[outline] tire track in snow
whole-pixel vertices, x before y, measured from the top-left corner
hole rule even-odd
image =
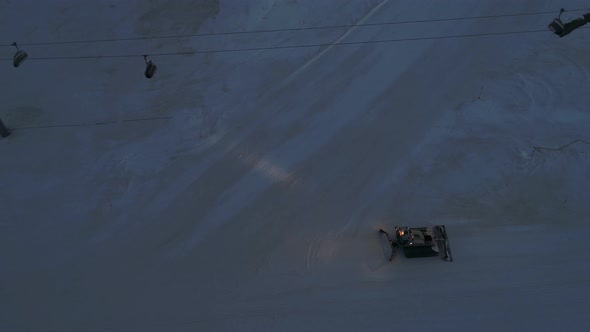
[[[191,232],[192,236],[187,246],[189,248],[196,244],[211,231],[223,224],[255,199],[257,195],[277,182],[272,179],[262,177],[254,170],[249,172],[222,194],[222,205],[214,208],[197,228],[198,229]],[[319,126],[301,133],[295,138],[288,141],[284,144],[265,154],[265,159],[272,160],[281,160],[281,164],[286,170],[307,158],[338,132],[357,115],[356,111],[340,115],[339,119],[333,119],[330,114],[318,114],[318,122],[331,124],[328,126]],[[362,98],[356,98],[352,109],[358,109],[368,99],[373,98],[372,94],[368,94]],[[340,104],[335,104],[334,110],[342,109]],[[310,146],[306,149],[301,151],[300,146]],[[185,248],[178,248],[181,252]],[[305,143],[310,141],[314,144]],[[341,105],[345,102],[339,101]],[[300,152],[295,154],[294,150]]]
[[[352,32],[356,31],[360,27],[356,26],[351,28],[341,36],[319,53],[300,67],[285,80],[285,85],[293,81],[293,79],[324,55],[328,52],[335,46],[348,37]],[[363,24],[380,10],[390,0],[384,0],[372,9],[371,11],[358,21],[353,24],[357,25]]]
[[[359,202],[359,206],[351,215],[347,222],[339,231],[344,232],[348,231],[356,224],[364,222],[358,218],[365,213],[373,203],[374,203],[383,195],[392,189],[395,184],[400,180],[407,168],[407,163],[402,163],[394,169],[387,173],[381,178],[375,177],[373,181],[375,184],[372,191],[365,194],[362,201]],[[450,96],[441,95],[439,91],[441,86],[456,86],[465,87],[471,85],[467,78],[472,79],[478,77],[472,74],[474,64],[478,64],[477,59],[472,58],[468,61],[459,65],[450,73],[445,69],[435,68],[434,76],[440,75],[440,79],[437,84],[432,86],[432,89],[423,88],[431,94],[429,99],[439,101],[439,106],[433,103],[429,104],[423,104],[422,106],[427,108],[434,107],[440,107],[440,101],[443,101]],[[449,50],[448,46],[438,43],[434,45],[438,47],[432,51],[437,53],[437,57],[459,58],[463,58],[461,50]],[[437,139],[445,134],[432,129],[431,131],[426,133],[427,137],[418,138],[418,146],[429,140]],[[444,123],[449,123],[449,117],[439,117],[437,120]],[[428,59],[420,59],[427,64],[437,60]],[[437,116],[431,113],[427,115],[435,120]],[[454,91],[462,91],[458,87]],[[451,96],[458,98],[459,94]],[[435,128],[437,124],[435,123],[431,128]],[[414,158],[411,152],[409,158]],[[418,149],[414,147],[414,152]],[[447,105],[450,109],[451,104]],[[478,82],[478,86],[482,85]]]
[[[285,169],[295,166],[310,156],[354,119],[364,112],[364,108],[388,86],[383,84],[378,88],[368,89],[362,82],[351,80],[347,88],[356,91],[364,91],[361,97],[355,98],[350,96],[336,100],[330,104],[330,110],[320,109],[316,110],[313,121],[308,125],[309,129],[300,133],[294,138],[287,139],[285,143],[266,153],[264,159],[280,161],[281,166]],[[208,214],[195,231],[190,231],[192,235],[189,244],[179,246],[174,252],[179,253],[197,244],[210,232],[217,228],[231,218],[254,199],[256,195],[275,183],[272,179],[257,178],[255,173],[249,172],[227,190],[217,201],[221,201],[223,206],[213,207],[213,211]],[[376,66],[371,66],[365,74],[369,76],[383,72]],[[348,70],[343,73],[339,80],[350,80],[348,76],[355,75],[355,71]],[[374,55],[379,53],[373,50],[364,50]],[[399,75],[396,73],[387,79],[394,79]],[[365,55],[363,59],[365,62],[372,58]],[[355,51],[349,56],[358,57]],[[325,80],[333,80],[333,77],[326,77]],[[411,57],[406,61],[410,62],[415,58]],[[313,98],[322,98],[321,94]],[[307,107],[316,107],[313,104]],[[364,65],[363,61],[359,66]]]
[[[280,99],[278,95],[293,83],[294,79],[302,73],[314,62],[324,55],[335,45],[356,30],[359,27],[353,27],[342,36],[329,47],[313,58],[297,68],[291,75],[272,86],[270,90],[265,93],[257,104],[262,106],[258,108],[268,111],[258,112],[250,117],[251,121],[246,128],[242,130],[231,137],[225,134],[221,137],[216,137],[205,144],[206,148],[213,149],[217,146],[222,148],[217,151],[211,151],[206,159],[200,162],[197,167],[188,172],[183,174],[181,181],[178,181],[174,192],[180,193],[184,191],[190,190],[191,185],[210,170],[214,165],[230,155],[241,159],[242,153],[238,150],[245,140],[263,125],[276,115],[275,107],[273,107],[275,99]],[[384,0],[358,21],[354,24],[359,24],[364,22],[374,15],[388,0]],[[169,205],[172,198],[177,196],[168,192],[162,199],[162,204]]]

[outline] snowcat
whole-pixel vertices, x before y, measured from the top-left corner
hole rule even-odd
[[[402,250],[405,257],[409,258],[437,256],[442,253],[444,254],[442,259],[449,262],[453,261],[446,229],[444,225],[436,225],[431,227],[395,227],[395,234],[392,238],[384,229],[379,229],[379,235],[382,241],[385,255],[391,262],[396,255],[396,249]]]

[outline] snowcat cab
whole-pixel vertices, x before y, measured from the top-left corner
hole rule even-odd
[[[395,227],[395,235],[393,238],[385,231],[381,229],[379,231],[380,236],[384,243],[384,251],[391,262],[396,255],[396,248],[401,248],[406,258],[427,257],[438,256],[441,252],[445,253],[443,259],[447,261],[453,261],[445,226],[443,224],[430,227],[418,227],[414,228],[406,227]]]

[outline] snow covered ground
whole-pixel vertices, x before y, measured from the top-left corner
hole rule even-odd
[[[153,80],[143,78],[143,58],[27,61],[18,69],[3,61],[1,119],[15,131],[0,144],[0,331],[387,331],[436,329],[440,331],[588,331],[587,309],[590,305],[590,244],[584,237],[590,229],[590,145],[579,142],[559,151],[533,150],[534,146],[556,148],[578,139],[589,141],[590,30],[579,30],[560,40],[550,32],[341,46],[345,42],[545,29],[552,16],[544,15],[320,30],[79,44],[23,45],[35,42],[257,30],[535,12],[584,7],[585,1],[399,0],[301,0],[99,1],[0,1],[0,28],[3,44],[19,42],[31,57],[158,53],[325,43],[323,47],[151,57],[160,69]],[[385,261],[377,236],[379,227],[434,225],[447,224],[455,260],[452,264],[433,259]],[[15,48],[1,47],[0,58],[11,58]],[[128,122],[122,120],[152,117],[159,120]],[[89,124],[82,126],[39,128],[66,124]],[[564,20],[582,13],[565,13]]]

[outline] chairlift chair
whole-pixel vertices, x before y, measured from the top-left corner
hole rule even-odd
[[[150,60],[149,62],[147,59],[147,55],[144,55],[144,59],[146,63],[146,68],[144,73],[145,77],[149,79],[152,78],[155,74],[157,70],[157,66]]]
[[[13,65],[14,67],[18,67],[28,58],[28,54],[24,51],[19,49],[17,43],[15,42],[13,42],[12,46],[14,46],[17,48],[17,52],[15,54],[13,58]]]
[[[549,29],[557,35],[560,36],[563,34],[564,30],[564,24],[561,20],[560,18],[561,14],[566,10],[563,8],[561,8],[560,12],[557,18],[554,19],[548,26]]]

